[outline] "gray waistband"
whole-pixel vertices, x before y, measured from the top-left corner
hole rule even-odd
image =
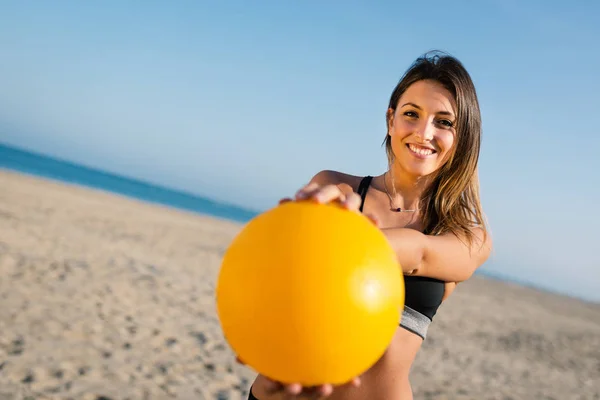
[[[427,334],[428,328],[431,322],[431,321],[428,317],[409,307],[405,306],[401,316],[400,326],[418,335],[425,340]]]

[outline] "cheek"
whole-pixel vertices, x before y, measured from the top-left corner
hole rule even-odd
[[[394,124],[390,132],[392,136],[402,137],[401,138],[409,135],[411,131],[410,123],[402,119],[395,119]]]
[[[450,153],[453,149],[455,141],[455,134],[451,132],[445,131],[438,135],[437,142],[438,140],[438,144],[441,148],[443,153],[445,154]]]

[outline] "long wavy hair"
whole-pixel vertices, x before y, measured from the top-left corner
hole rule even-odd
[[[420,200],[425,234],[437,235],[450,232],[467,241],[470,246],[474,243],[474,237],[471,228],[476,227],[483,228],[484,236],[488,234],[480,199],[477,168],[480,150],[482,128],[480,108],[475,88],[470,76],[460,61],[445,53],[436,51],[425,54],[417,59],[403,75],[390,97],[389,106],[393,111],[386,114],[387,125],[389,128],[389,120],[395,111],[402,94],[414,83],[421,80],[433,80],[438,82],[454,96],[457,105],[456,138],[454,148],[445,164],[433,174],[431,181],[425,190]],[[390,135],[386,134],[384,144],[390,166],[394,159]]]

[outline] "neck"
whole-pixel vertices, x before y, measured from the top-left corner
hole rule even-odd
[[[428,181],[427,177],[414,177],[402,171],[401,167],[395,164],[392,164],[388,172],[384,174],[385,183],[394,201],[404,205],[402,209],[410,209],[417,210],[419,207],[419,201],[427,185]]]

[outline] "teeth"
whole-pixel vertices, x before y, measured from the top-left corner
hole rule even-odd
[[[409,148],[414,152],[421,155],[431,155],[433,152],[433,150],[429,149],[422,148],[409,144]]]

